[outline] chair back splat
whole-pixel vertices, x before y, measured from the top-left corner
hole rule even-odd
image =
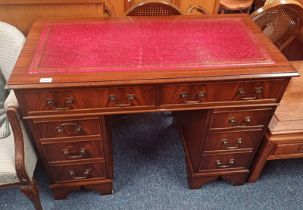
[[[303,18],[303,5],[296,1],[292,0],[273,0],[257,10],[251,14],[252,19],[254,20],[264,33],[280,50],[286,49],[284,48],[295,39],[299,33],[302,26]]]
[[[125,14],[125,16],[166,16],[181,15],[181,11],[174,5],[166,2],[144,2],[137,4],[130,8]]]

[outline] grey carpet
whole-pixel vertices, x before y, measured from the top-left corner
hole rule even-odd
[[[155,114],[131,115],[125,118],[120,116],[114,117],[113,130],[114,160],[114,195],[101,196],[97,193],[86,191],[81,191],[70,194],[67,200],[53,200],[48,185],[46,176],[43,172],[42,167],[38,166],[36,175],[40,189],[42,204],[45,210],[52,209],[56,210],[67,209],[303,209],[303,160],[299,159],[268,162],[260,180],[255,183],[248,183],[241,186],[233,186],[221,181],[212,182],[197,190],[189,190],[187,185],[184,155],[179,136],[176,130],[172,125],[172,117],[165,114],[159,113]],[[23,196],[19,190],[10,188],[0,191],[0,209],[32,209],[30,202]]]

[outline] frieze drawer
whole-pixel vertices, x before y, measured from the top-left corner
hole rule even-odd
[[[26,113],[45,112],[61,112],[92,109],[116,109],[136,107],[145,106],[154,106],[154,99],[155,91],[153,86],[131,86],[129,87],[96,88],[87,89],[51,90],[28,91],[24,91],[20,92],[26,108]]]
[[[205,83],[169,85],[165,85],[161,87],[161,105],[176,105],[185,104],[189,105],[196,104],[201,104],[207,102],[234,101],[251,101],[263,99],[271,99],[276,102],[280,99],[281,95],[281,89],[283,86],[284,80],[278,80],[254,81],[248,81],[217,83]]]

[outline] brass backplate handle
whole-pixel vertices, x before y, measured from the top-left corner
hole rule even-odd
[[[246,116],[241,122],[240,120],[240,124],[238,120],[233,117],[228,119],[228,123],[233,127],[237,126],[238,127],[243,127],[248,126],[250,125],[252,121],[252,117],[248,116]]]
[[[216,160],[216,166],[219,168],[224,168],[233,167],[235,163],[235,160],[234,159],[230,159],[227,164],[223,164],[220,160]]]
[[[82,127],[80,124],[72,122],[68,122],[66,123],[62,123],[58,126],[56,128],[57,132],[60,133],[64,132],[64,127],[68,127],[69,126],[74,127],[74,133],[79,133],[81,131]]]
[[[72,178],[72,179],[76,180],[83,179],[87,179],[89,177],[91,170],[92,169],[85,169],[83,173],[83,176],[77,176],[74,170],[70,170],[69,173],[69,174]]]
[[[115,102],[114,106],[119,107],[127,107],[132,106],[136,98],[136,95],[134,94],[129,94],[127,97],[128,103],[118,103],[119,100],[117,96],[113,95],[109,95],[109,101]]]
[[[256,87],[255,90],[254,96],[249,96],[245,97],[246,93],[245,89],[244,88],[240,88],[238,89],[238,93],[240,96],[242,100],[252,100],[259,99],[261,94],[263,93],[263,88],[261,87]]]
[[[82,147],[82,149],[81,147],[78,155],[73,152],[69,151],[71,150],[67,148],[68,149],[64,149],[62,150],[64,155],[68,158],[71,159],[76,159],[85,157],[86,153],[86,148]]]
[[[46,98],[46,102],[48,106],[52,108],[54,110],[67,110],[72,109],[72,106],[71,106],[74,102],[74,98],[71,96],[67,97],[64,101],[64,105],[62,106],[55,106],[57,105],[54,98]]]
[[[242,144],[243,140],[242,138],[238,138],[237,141],[236,141],[234,146],[230,146],[230,144],[228,140],[229,139],[223,139],[222,142],[224,145],[226,149],[238,149],[240,144]]]
[[[184,103],[189,104],[197,104],[201,103],[201,99],[205,97],[206,93],[205,91],[199,91],[196,95],[196,97],[195,98],[199,100],[188,100],[189,97],[190,99],[190,94],[187,92],[182,92],[180,93],[180,97],[183,101]]]

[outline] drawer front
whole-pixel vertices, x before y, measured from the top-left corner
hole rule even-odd
[[[277,147],[274,153],[274,155],[280,155],[295,154],[299,154],[297,155],[302,154],[303,156],[303,141],[302,143],[290,144],[283,144],[277,145]]]
[[[226,151],[244,149],[253,149],[255,146],[257,142],[259,142],[261,136],[262,130],[257,130],[253,131],[245,131],[237,132],[239,131],[231,132],[211,132],[208,136],[205,145],[204,150],[207,151]]]
[[[233,153],[229,154],[211,155],[203,155],[200,164],[200,168],[199,166],[200,171],[207,170],[222,170],[243,168],[247,168],[248,164],[251,154],[250,152],[246,153]]]
[[[50,121],[45,122],[41,121],[36,121],[34,122],[40,139],[42,140],[48,138],[72,137],[81,136],[100,135],[100,122],[98,118],[94,118],[96,119],[70,119],[66,120]]]
[[[68,142],[64,142],[47,144],[43,144],[43,148],[47,159],[49,162],[58,161],[79,160],[83,159],[96,158],[103,158],[103,152],[102,141],[98,140],[94,140],[96,141],[90,141]]]
[[[236,127],[242,128],[254,126],[258,126],[261,127],[265,125],[268,121],[271,116],[272,112],[272,108],[265,108],[263,109],[259,108],[261,109],[245,110],[225,110],[223,111],[217,110],[214,112],[211,124],[211,128],[238,128]]]
[[[26,109],[27,112],[50,111],[58,112],[59,111],[69,111],[87,109],[110,108],[138,107],[143,106],[153,106],[154,102],[154,98],[155,92],[154,87],[150,86],[136,86],[138,87],[112,88],[105,88],[83,89],[59,90],[49,90],[29,91],[25,91],[21,92],[21,96],[25,104]],[[35,100],[31,99],[35,98]]]
[[[104,162],[97,162],[99,163],[79,164],[56,166],[50,166],[53,177],[55,182],[66,181],[79,181],[96,178],[104,178],[106,177],[105,164]]]
[[[194,84],[167,85],[161,87],[161,105],[176,104],[174,105],[183,104],[198,104],[206,102],[234,101],[258,100],[259,99],[271,99],[278,100],[280,96],[281,89],[284,84],[284,80],[270,80],[266,81],[256,81],[236,82],[216,83]]]

